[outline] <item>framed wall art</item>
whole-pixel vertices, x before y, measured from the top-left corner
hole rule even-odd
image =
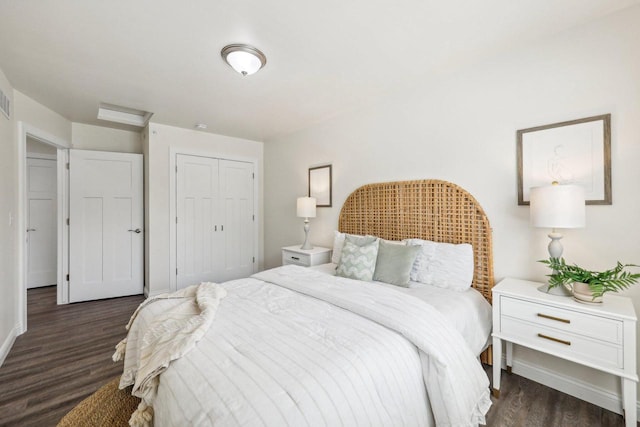
[[[561,184],[576,184],[584,187],[586,194],[586,204],[597,205],[612,205],[611,178],[611,114],[586,118],[525,129],[517,130],[518,192],[518,205],[529,205],[529,188],[548,185],[555,181]]]
[[[325,165],[325,166],[321,166],[309,168],[308,177],[308,196],[316,198],[316,207],[332,207],[332,165]]]

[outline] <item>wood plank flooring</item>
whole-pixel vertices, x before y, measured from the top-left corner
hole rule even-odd
[[[18,338],[0,371],[0,426],[55,426],[63,416],[84,398],[121,373],[122,363],[112,363],[111,358],[116,343],[125,336],[124,326],[137,305],[143,300],[142,296],[128,297],[60,306],[56,305],[55,287],[28,290],[29,331]],[[574,426],[605,427],[624,426],[621,416],[518,376],[503,374],[500,399],[493,399],[494,403],[487,416],[487,425],[499,427],[565,427]],[[487,373],[491,378],[491,367],[485,367]]]
[[[13,347],[0,369],[0,426],[55,426],[60,419],[78,403],[122,371],[122,362],[114,363],[111,359],[115,346],[126,334],[125,325],[138,304],[144,300],[143,295],[72,304],[60,306],[56,305],[56,287],[48,287],[28,290],[28,331],[17,338]]]

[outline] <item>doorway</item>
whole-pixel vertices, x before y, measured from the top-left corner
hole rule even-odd
[[[27,135],[26,184],[26,193],[27,201],[25,222],[26,226],[26,261],[27,289],[57,285],[57,161],[56,163],[57,149],[53,146],[40,142]]]
[[[18,234],[18,335],[27,331],[27,290],[30,278],[45,284],[56,284],[57,304],[68,303],[68,288],[65,278],[68,273],[66,265],[68,260],[68,235],[64,220],[67,216],[66,194],[67,176],[66,171],[68,142],[23,122],[18,122],[18,211],[16,215]],[[47,182],[55,173],[55,184]]]

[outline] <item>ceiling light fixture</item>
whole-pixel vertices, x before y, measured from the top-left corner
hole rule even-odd
[[[140,127],[146,126],[153,113],[105,103],[100,103],[98,111],[97,119],[120,123]]]
[[[235,70],[244,76],[251,75],[255,73],[265,65],[267,61],[266,56],[261,51],[254,47],[243,44],[231,44],[224,47],[221,51],[222,58]]]

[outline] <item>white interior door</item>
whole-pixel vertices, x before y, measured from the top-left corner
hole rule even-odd
[[[27,163],[27,288],[55,285],[57,281],[57,225],[56,221],[57,213],[57,169],[56,160],[28,158]]]
[[[70,236],[69,243],[69,300],[73,302],[139,294],[143,292],[143,156],[139,154],[70,150],[69,187]]]
[[[220,189],[222,204],[222,211],[224,247],[219,276],[221,281],[250,276],[254,271],[255,256],[254,249],[254,225],[255,221],[253,201],[254,175],[252,163],[236,161],[220,160]]]
[[[219,266],[222,226],[219,216],[219,159],[186,155],[177,155],[176,160],[177,172],[176,177],[177,247],[176,273],[178,289],[205,281],[216,281],[220,279],[217,273]]]

